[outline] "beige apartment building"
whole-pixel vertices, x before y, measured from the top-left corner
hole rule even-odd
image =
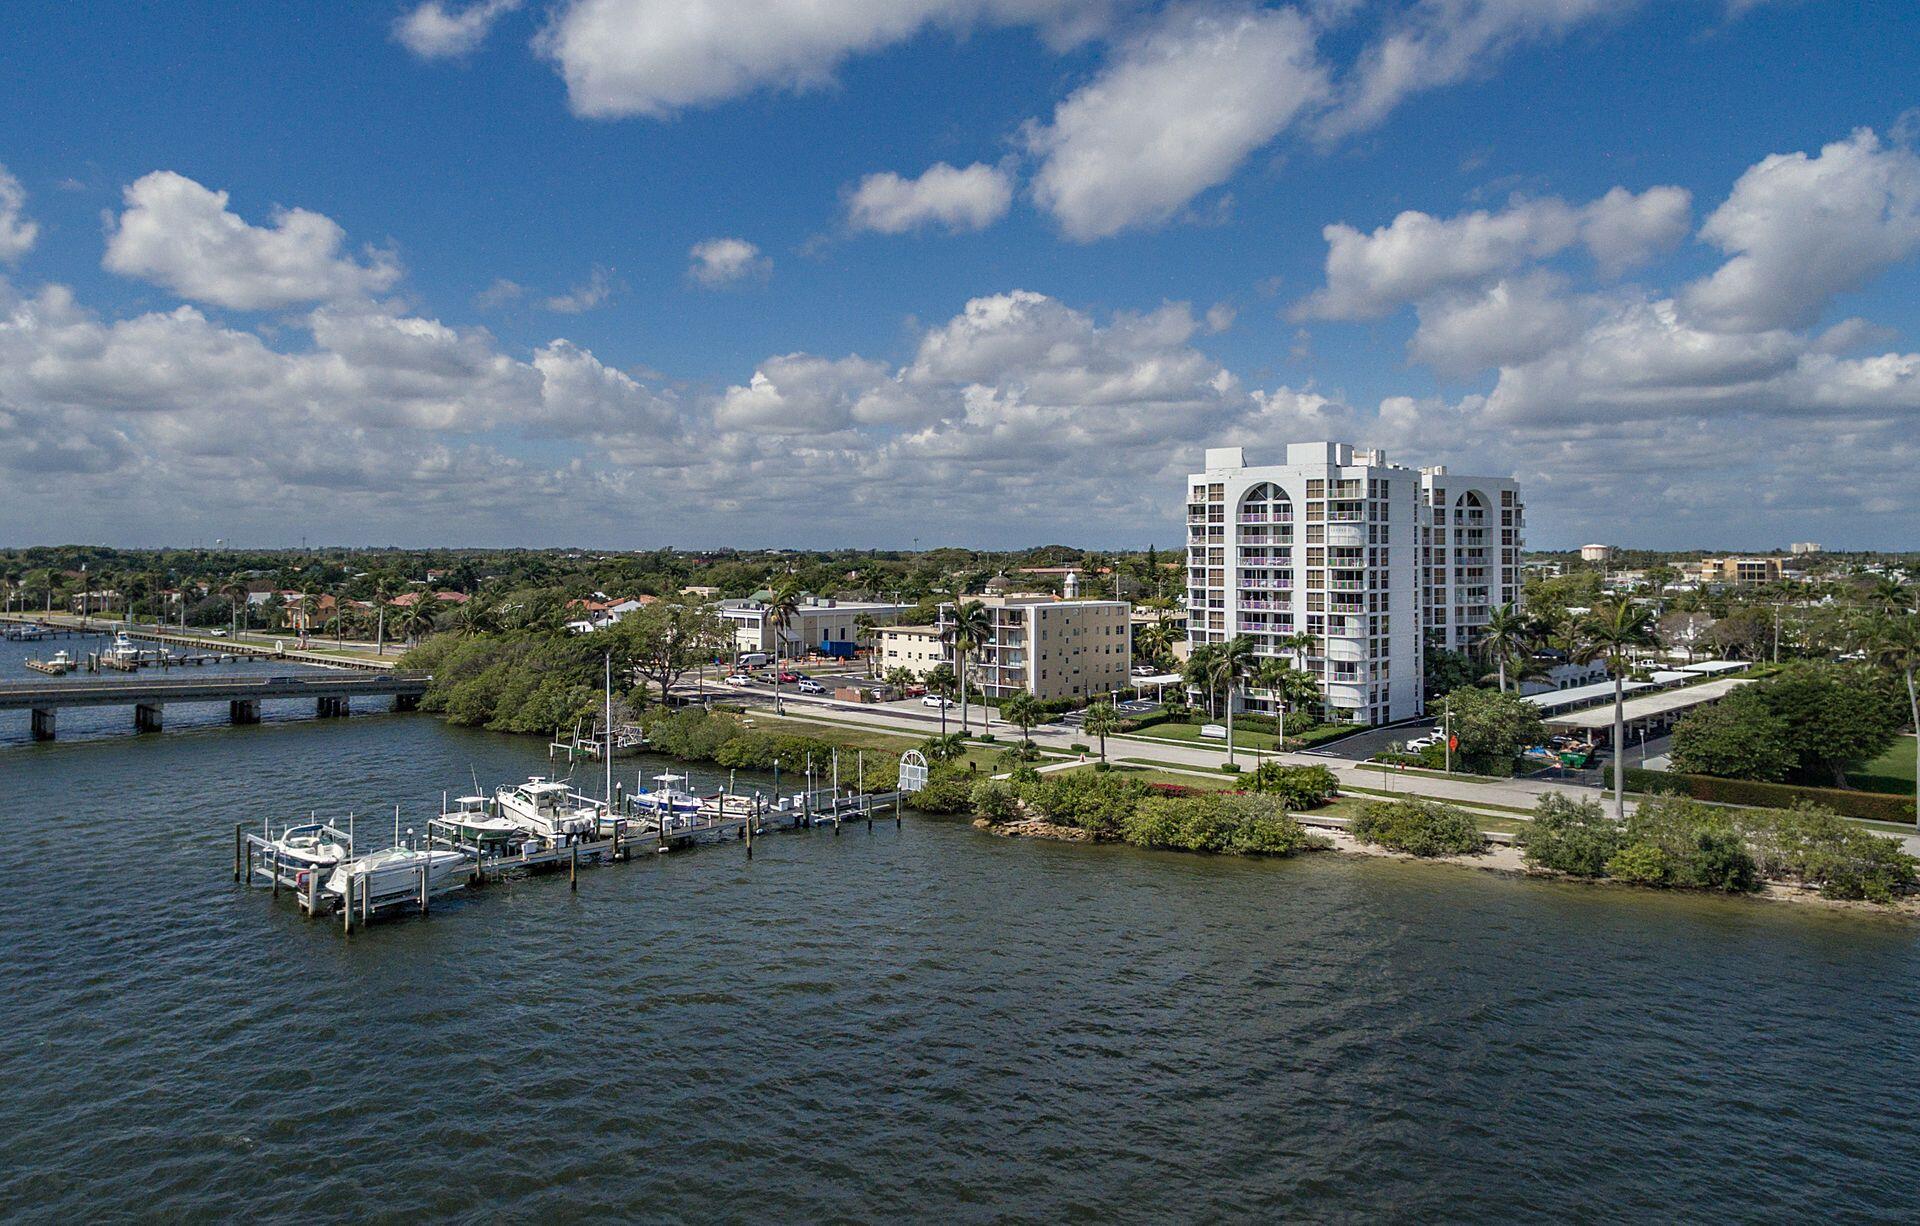
[[[1707,584],[1716,584],[1740,587],[1754,587],[1780,582],[1784,575],[1783,560],[1777,557],[1731,557],[1707,558],[1700,563],[1700,582]]]
[[[990,614],[993,630],[989,642],[975,652],[969,667],[969,685],[993,698],[1026,692],[1041,700],[1093,699],[1131,686],[1131,603],[1111,600],[1063,600],[1048,594],[1009,594],[978,597]],[[940,662],[953,663],[952,648],[944,640],[943,625],[950,620],[951,605],[942,607],[942,625],[891,627],[876,631],[876,648],[882,673],[901,666],[922,679]]]

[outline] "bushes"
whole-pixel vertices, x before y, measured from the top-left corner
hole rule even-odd
[[[1156,796],[1143,799],[1121,827],[1124,841],[1140,847],[1232,854],[1286,855],[1327,846],[1326,840],[1308,834],[1273,797],[1213,794],[1181,798]]]
[[[1103,836],[1116,834],[1147,791],[1146,785],[1123,774],[1070,771],[1044,777],[1024,790],[1024,798],[1037,815],[1057,824],[1076,827]]]
[[[942,765],[931,770],[924,788],[912,796],[911,806],[924,812],[936,814],[961,814],[971,811],[971,792],[977,780],[974,773],[957,767]]]
[[[1472,854],[1483,850],[1484,841],[1474,818],[1463,810],[1431,800],[1408,799],[1397,801],[1368,803],[1351,823],[1350,832],[1361,841],[1418,856],[1432,856]]]
[[[1516,836],[1528,865],[1581,877],[1596,879],[1607,875],[1607,864],[1622,849],[1625,841],[1620,827],[1606,817],[1597,801],[1577,801],[1556,793],[1541,797],[1531,823]]]
[[[979,782],[973,786],[970,795],[971,808],[977,816],[995,824],[1015,820],[1019,815],[1019,801],[1013,786],[1007,782],[986,779]]]
[[[574,637],[524,632],[459,638],[449,635],[434,635],[403,657],[404,666],[433,673],[421,709],[443,713],[452,722],[510,732],[551,732],[597,713],[601,703],[599,653]]]
[[[1745,893],[1757,888],[1758,873],[1754,858],[1728,812],[1682,797],[1656,797],[1641,803],[1624,825],[1624,852],[1639,846],[1653,847],[1663,853],[1667,864],[1666,882],[1678,887]],[[1640,859],[1651,860],[1645,853],[1636,853]]]
[[[1813,804],[1850,817],[1900,824],[1914,823],[1914,805],[1911,797],[1652,771],[1628,768],[1626,780],[1627,789],[1642,793],[1683,795],[1704,801],[1764,808],[1788,808],[1801,804]]]
[[[1296,811],[1317,808],[1327,803],[1338,791],[1337,779],[1332,770],[1324,766],[1296,767],[1270,761],[1261,764],[1249,781],[1255,793],[1277,796],[1286,809]]]
[[[1803,804],[1797,808],[1739,815],[1738,819],[1752,848],[1760,872],[1766,877],[1817,886],[1824,897],[1887,903],[1912,883],[1919,860],[1903,851],[1897,841],[1865,831],[1829,810]]]

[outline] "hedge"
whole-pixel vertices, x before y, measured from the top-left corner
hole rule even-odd
[[[1626,790],[1651,795],[1681,795],[1704,801],[1753,807],[1786,809],[1803,802],[1816,804],[1848,817],[1899,824],[1913,824],[1916,816],[1912,797],[1672,773],[1628,767],[1625,782]]]

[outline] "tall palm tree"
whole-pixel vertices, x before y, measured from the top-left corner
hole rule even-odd
[[[372,599],[377,618],[376,633],[376,654],[384,655],[384,633],[387,608],[394,594],[391,581],[385,578],[379,578],[375,584]]]
[[[1085,731],[1099,738],[1099,753],[1102,764],[1106,761],[1106,739],[1120,730],[1120,721],[1117,709],[1108,700],[1100,700],[1089,705],[1085,712],[1083,724]]]
[[[1480,650],[1496,665],[1498,689],[1504,694],[1506,687],[1508,661],[1525,656],[1532,644],[1532,632],[1528,619],[1510,602],[1497,606],[1491,610],[1479,643]]]
[[[1207,715],[1211,717],[1216,713],[1215,698],[1217,693],[1214,662],[1223,644],[1209,642],[1193,645],[1183,668],[1183,679],[1189,689],[1205,694]]]
[[[776,714],[783,712],[780,677],[782,673],[781,652],[786,630],[798,614],[802,599],[801,587],[793,576],[786,576],[769,592],[769,598],[764,605],[763,617],[773,631],[774,649],[773,665],[774,679],[774,707]]]
[[[1255,667],[1251,679],[1251,686],[1268,691],[1274,704],[1277,722],[1276,752],[1284,752],[1286,718],[1290,705],[1297,701],[1306,701],[1318,696],[1318,687],[1311,675],[1295,667],[1289,661],[1272,657],[1262,657]]]
[[[872,651],[872,647],[877,631],[877,624],[871,615],[862,613],[854,619],[854,637],[856,642],[866,654],[867,674],[870,678],[877,674],[877,660]]]
[[[415,644],[435,629],[438,613],[438,601],[429,592],[421,592],[418,599],[401,614],[401,628],[406,635],[410,645]]]
[[[228,600],[230,608],[230,634],[237,637],[239,630],[239,608],[248,598],[248,590],[245,583],[234,575],[220,589],[220,594]]]
[[[970,732],[969,699],[966,681],[971,661],[975,654],[991,642],[993,635],[992,613],[983,602],[977,600],[965,601],[957,591],[952,602],[952,620],[946,630],[955,654],[955,669],[960,691],[962,732]]]
[[[1251,636],[1237,635],[1225,643],[1217,645],[1219,649],[1212,656],[1207,668],[1214,685],[1225,690],[1226,729],[1227,733],[1227,765],[1235,764],[1235,749],[1233,733],[1234,706],[1242,682],[1257,664],[1256,646]]]
[[[1002,705],[1003,718],[1019,727],[1022,733],[1023,744],[1031,745],[1030,729],[1042,720],[1039,703],[1030,693],[1023,690],[1012,694],[1005,699]]]
[[[1572,655],[1576,663],[1585,663],[1604,657],[1614,681],[1614,712],[1613,745],[1615,809],[1616,820],[1624,820],[1624,778],[1625,744],[1623,684],[1634,648],[1653,646],[1657,641],[1652,610],[1623,597],[1597,605],[1580,626],[1580,643]]]
[[[1910,716],[1915,732],[1915,789],[1916,827],[1920,829],[1920,690],[1917,686],[1916,673],[1920,673],[1920,613],[1901,612],[1889,614],[1871,624],[1862,644],[1882,663],[1898,671],[1903,676],[1909,700]]]

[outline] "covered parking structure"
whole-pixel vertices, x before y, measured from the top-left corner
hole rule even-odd
[[[1680,716],[1690,710],[1719,700],[1740,686],[1752,683],[1747,678],[1724,678],[1682,688],[1642,695],[1623,703],[1624,726],[1630,740],[1639,732],[1650,738],[1665,733]],[[1613,705],[1608,704],[1543,716],[1543,721],[1552,732],[1598,741],[1610,740],[1614,717]]]

